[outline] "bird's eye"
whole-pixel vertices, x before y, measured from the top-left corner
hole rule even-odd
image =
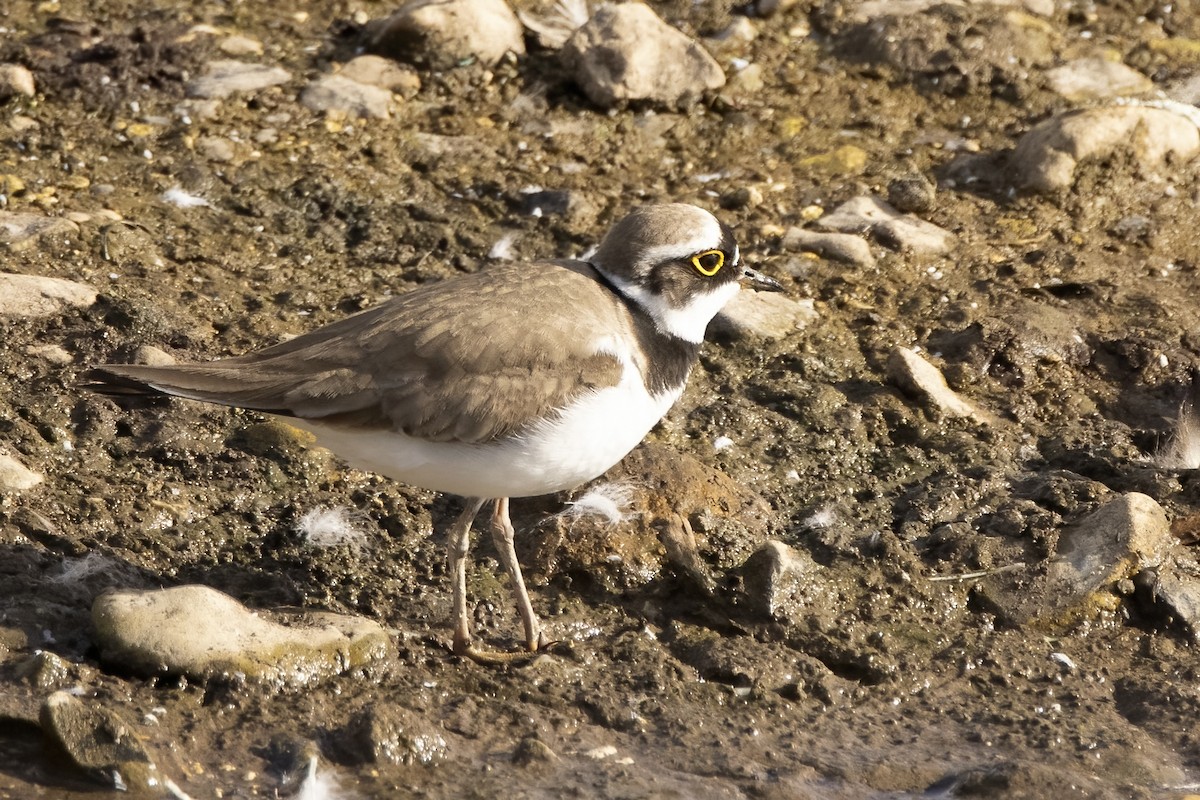
[[[703,275],[707,277],[712,277],[721,269],[725,261],[725,257],[724,253],[718,250],[710,250],[698,254],[691,257],[691,262],[695,269]]]

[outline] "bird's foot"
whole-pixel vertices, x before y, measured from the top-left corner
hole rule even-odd
[[[457,656],[469,659],[484,666],[496,666],[526,663],[539,656],[553,651],[564,643],[558,640],[548,641],[540,633],[536,643],[532,646],[527,645],[524,649],[513,651],[494,650],[476,645],[472,639],[456,637],[451,647],[452,652]]]

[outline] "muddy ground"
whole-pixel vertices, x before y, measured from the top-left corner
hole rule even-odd
[[[8,210],[76,216],[79,234],[1,256],[4,270],[84,281],[102,293],[94,307],[4,324],[0,352],[0,433],[4,447],[46,480],[0,501],[0,798],[107,796],[48,743],[31,720],[42,697],[63,687],[122,715],[165,771],[192,797],[286,797],[308,752],[347,797],[1184,797],[1200,769],[1200,671],[1187,629],[1122,582],[1104,610],[1054,628],[1011,621],[973,575],[1053,559],[1059,532],[1120,492],[1149,493],[1175,521],[1200,511],[1196,472],[1156,465],[1200,361],[1196,166],[1174,163],[1152,175],[1119,155],[1083,165],[1072,189],[1052,197],[1014,193],[1005,160],[1023,133],[1052,114],[1083,105],[1047,90],[1045,70],[1078,56],[1106,52],[1166,87],[1200,70],[1192,3],[1058,3],[1048,16],[984,6],[943,12],[941,53],[864,60],[857,2],[803,2],[753,19],[754,41],[709,45],[728,72],[735,56],[761,67],[762,87],[737,82],[689,109],[594,109],[562,75],[551,52],[420,75],[422,87],[385,121],[321,115],[296,104],[298,89],[345,57],[362,22],[391,10],[380,2],[154,3],[0,0],[0,60],[29,67],[38,92],[0,105],[0,153]],[[715,593],[668,564],[633,576],[613,560],[556,559],[535,535],[519,545],[538,579],[533,600],[563,647],[518,667],[483,667],[448,655],[448,584],[439,532],[456,512],[457,502],[342,468],[334,458],[296,445],[255,415],[180,402],[128,410],[75,388],[87,364],[128,359],[144,344],[186,359],[217,358],[274,342],[429,281],[486,268],[495,241],[514,233],[516,257],[582,254],[632,203],[690,201],[715,210],[737,230],[746,259],[816,305],[817,319],[784,338],[717,337],[682,400],[650,438],[726,474],[770,504],[770,535],[813,557],[831,587],[806,615],[771,622],[738,602],[738,534],[697,518]],[[207,583],[256,608],[291,606],[369,616],[395,632],[387,660],[304,690],[132,676],[99,661],[88,618],[92,599],[107,588],[183,585]],[[856,267],[782,250],[781,235],[814,212],[917,174],[940,184],[935,206],[919,214],[958,236],[949,255],[926,258],[874,245],[875,267]],[[292,71],[283,86],[221,101],[210,115],[180,108],[186,88],[230,33],[261,41],[264,54],[245,58]],[[884,378],[894,346],[920,347],[992,422],[938,416]],[[488,545],[480,542],[470,584],[482,637],[510,647],[519,626]],[[314,548],[294,531],[298,518],[320,506],[357,509],[367,545]],[[712,35],[731,21],[726,4],[660,3],[655,10],[693,36]],[[569,190],[568,213],[528,214],[526,189]],[[566,497],[516,502],[518,527],[537,527]],[[177,185],[209,205],[182,209],[161,199]],[[911,45],[936,28],[929,18],[899,30]],[[66,365],[29,351],[47,343],[66,348]],[[848,144],[866,158],[819,158]]]

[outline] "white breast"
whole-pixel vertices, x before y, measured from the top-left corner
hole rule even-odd
[[[332,450],[354,467],[375,472],[407,484],[458,495],[490,498],[533,496],[573,488],[604,473],[635,447],[678,399],[683,387],[653,397],[646,391],[642,377],[625,351],[617,355],[625,367],[620,382],[614,387],[588,393],[554,417],[546,419],[525,435],[487,444],[424,441],[397,432],[361,431],[327,427],[311,421],[287,419],[288,423],[312,432],[320,445]],[[597,349],[612,353],[612,342],[607,342]]]

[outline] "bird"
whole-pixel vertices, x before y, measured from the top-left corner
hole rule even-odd
[[[109,396],[168,396],[263,412],[311,433],[317,442],[353,466],[406,484],[465,498],[462,512],[448,529],[447,550],[452,587],[453,654],[492,664],[550,648],[529,597],[515,551],[509,499],[550,494],[578,487],[612,468],[646,436],[681,396],[710,322],[740,290],[783,291],[780,282],[744,265],[732,229],[703,208],[679,202],[636,206],[608,231],[590,257],[512,262],[416,288],[372,308],[266,348],[215,361],[166,365],[101,364],[83,374],[84,387]],[[467,607],[466,571],[471,528],[482,507],[491,500],[490,535],[509,579],[522,620],[525,648],[512,654],[476,644]]]

